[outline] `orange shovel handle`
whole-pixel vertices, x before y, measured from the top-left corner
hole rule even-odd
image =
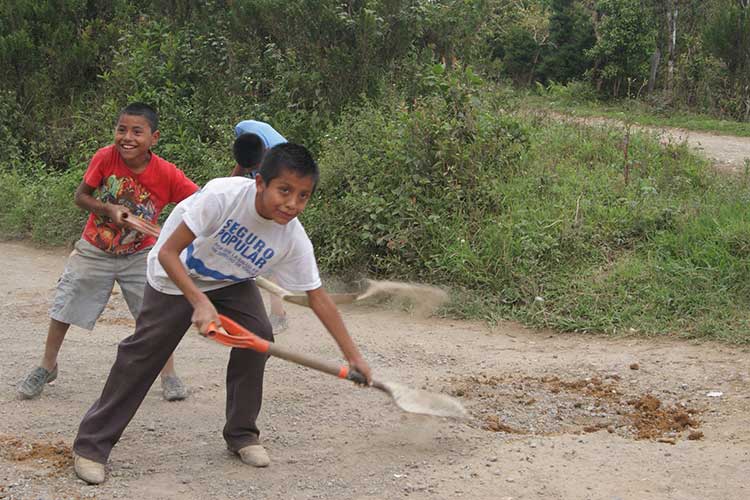
[[[253,350],[257,352],[264,353],[344,379],[349,380],[361,385],[367,385],[367,380],[361,373],[348,367],[317,359],[307,355],[292,351],[282,346],[277,345],[258,336],[240,325],[226,316],[220,314],[221,328],[214,324],[210,324],[208,330],[208,337],[224,345],[235,348],[244,348]]]
[[[260,337],[243,327],[226,316],[220,314],[219,318],[223,327],[220,328],[212,322],[208,328],[208,337],[224,345],[231,347],[252,349],[257,352],[264,353],[269,352],[270,342]]]

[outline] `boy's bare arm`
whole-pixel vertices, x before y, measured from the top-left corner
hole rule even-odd
[[[352,368],[360,372],[371,382],[371,371],[368,365],[361,355],[354,342],[347,331],[337,307],[325,290],[321,288],[307,292],[310,306],[314,312],[329,332],[336,342]]]
[[[197,327],[202,335],[206,335],[210,323],[220,324],[218,313],[208,297],[193,283],[180,259],[179,255],[196,237],[186,224],[181,223],[165,242],[159,251],[158,256],[159,261],[169,277],[182,292],[194,309],[191,320]]]
[[[75,201],[76,205],[83,209],[93,213],[97,215],[109,217],[118,225],[123,225],[125,216],[130,212],[127,208],[121,205],[112,204],[103,202],[97,199],[93,195],[95,189],[82,181],[75,193]]]

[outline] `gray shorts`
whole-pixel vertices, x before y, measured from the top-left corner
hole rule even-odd
[[[146,280],[147,255],[150,249],[145,249],[130,255],[116,255],[108,253],[82,239],[77,242],[66,264],[65,270],[58,283],[55,297],[49,311],[50,317],[55,320],[91,330],[104,309],[110,297],[115,281],[119,284],[130,311],[136,318],[141,308]]]

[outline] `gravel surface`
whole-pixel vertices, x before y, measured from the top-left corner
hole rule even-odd
[[[17,401],[14,386],[36,363],[43,345],[48,300],[66,259],[64,249],[40,250],[23,244],[0,243],[6,268],[0,279],[0,369],[0,498],[37,499],[80,498],[201,499],[321,499],[462,498],[485,499],[750,499],[750,354],[747,348],[669,340],[594,337],[527,330],[510,323],[490,328],[485,324],[421,318],[364,304],[342,308],[345,319],[379,378],[452,395],[464,402],[472,418],[457,422],[400,413],[385,395],[276,360],[269,361],[260,426],[273,463],[266,469],[247,468],[225,450],[222,438],[226,349],[189,332],[177,352],[177,368],[192,391],[186,402],[163,402],[157,383],[111,455],[106,484],[88,487],[74,476],[69,451],[80,418],[99,394],[120,340],[130,334],[134,323],[117,293],[93,333],[72,328],[60,354],[60,376],[37,401]],[[290,329],[277,338],[280,343],[324,358],[341,359],[334,344],[308,310],[289,305]]]

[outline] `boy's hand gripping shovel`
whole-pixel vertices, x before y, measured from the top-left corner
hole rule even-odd
[[[131,214],[124,214],[124,224],[128,227],[148,236],[151,236],[155,238],[159,238],[161,227],[156,224]]]
[[[219,315],[223,327],[218,327],[214,324],[209,325],[207,336],[220,343],[230,347],[249,349],[276,357],[363,385],[367,384],[365,377],[361,373],[346,366],[341,366],[295,352],[259,337],[224,315]],[[460,402],[448,396],[410,388],[398,383],[373,380],[371,386],[389,395],[398,407],[407,412],[442,417],[464,418],[468,415]]]

